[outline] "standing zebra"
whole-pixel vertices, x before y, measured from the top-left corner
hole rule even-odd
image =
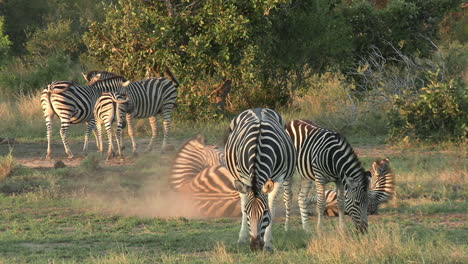
[[[71,82],[63,81],[56,81],[51,83],[42,91],[41,98],[41,104],[44,114],[47,130],[48,148],[46,158],[50,160],[51,156],[52,118],[55,114],[60,118],[61,124],[61,128],[60,133],[68,158],[74,158],[68,144],[67,135],[70,124],[77,124],[83,122],[88,123],[85,136],[85,141],[83,151],[86,152],[87,150],[89,135],[91,131],[95,126],[93,111],[96,101],[102,92],[109,92],[126,93],[126,87],[129,83],[126,79],[120,76],[117,76],[106,80],[96,82],[92,85],[86,86],[77,85]]]
[[[330,182],[334,182],[337,188],[339,215],[339,224],[341,231],[344,228],[343,217],[345,209],[349,213],[356,227],[362,232],[366,232],[368,224],[367,212],[368,204],[368,189],[370,173],[364,170],[357,156],[351,146],[344,137],[335,132],[321,128],[310,121],[300,120],[291,121],[287,126],[287,131],[293,141],[297,151],[297,169],[302,178],[299,199],[299,205],[303,227],[306,230],[310,230],[308,222],[307,205],[306,198],[313,182],[315,181],[318,196],[317,203],[317,212],[318,216],[317,231],[320,234],[322,222],[321,221],[323,213],[325,209],[325,196],[324,185]],[[348,189],[349,199],[344,200],[344,189]]]
[[[381,204],[389,201],[393,196],[395,192],[395,176],[392,171],[390,167],[388,158],[382,160],[378,160],[373,163],[371,172],[373,180],[372,186],[370,191],[369,189],[369,196],[368,215],[377,214],[378,208]],[[326,205],[324,213],[329,216],[338,216],[337,195],[335,190],[326,190],[325,195]],[[317,198],[317,194],[307,203],[312,204],[316,204]],[[348,199],[348,194],[345,192],[345,199]],[[347,210],[345,213],[348,214]]]
[[[239,193],[241,199],[242,217],[242,223],[239,235],[239,242],[247,242],[250,228],[250,246],[251,250],[258,249],[273,250],[272,239],[272,226],[275,210],[274,203],[276,197],[284,182],[285,188],[285,202],[288,217],[291,206],[289,197],[291,196],[290,182],[294,171],[296,155],[292,141],[286,133],[284,120],[278,113],[270,109],[262,108],[257,108],[244,111],[235,117],[231,122],[228,136],[225,147],[226,163],[228,168],[234,179],[235,187]]]
[[[134,129],[132,121],[135,118],[149,118],[152,134],[150,141],[147,147],[146,151],[151,151],[153,143],[157,135],[157,115],[160,113],[163,119],[164,131],[164,135],[162,145],[162,151],[169,149],[168,140],[168,136],[171,126],[170,122],[173,109],[176,104],[179,83],[177,79],[169,72],[173,81],[163,78],[151,78],[130,83],[128,87],[128,93],[133,106],[132,111],[128,112],[126,117],[128,125],[128,133],[132,142],[132,151],[136,155],[136,144],[134,136]],[[84,77],[90,85],[98,80],[103,80],[117,75],[113,73],[102,71],[91,71]]]
[[[117,120],[116,133],[116,137],[118,153],[120,159],[123,159],[122,148],[122,129],[126,124],[125,117],[129,104],[129,99],[127,94],[123,95],[115,93],[103,93],[98,99],[94,108],[94,116],[97,124],[98,138],[98,147],[100,152],[103,152],[102,127],[104,123],[108,138],[108,146],[107,161],[114,155],[114,151],[112,131],[112,123]]]
[[[233,216],[240,216],[240,200],[239,195],[234,186],[234,180],[230,173],[225,166],[224,151],[214,146],[206,145],[206,140],[202,135],[198,135],[183,145],[174,160],[170,180],[172,188],[190,197],[198,210],[202,215],[210,217]]]

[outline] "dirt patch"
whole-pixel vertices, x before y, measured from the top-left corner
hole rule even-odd
[[[53,168],[55,163],[58,161],[62,161],[67,167],[74,167],[79,166],[82,160],[86,158],[82,150],[83,146],[83,142],[75,141],[76,142],[70,141],[71,150],[75,157],[72,159],[68,159],[66,154],[65,154],[63,145],[61,142],[52,144],[52,159],[48,160],[45,159],[47,148],[47,142],[23,143],[18,141],[12,148],[12,154],[18,163],[24,166],[32,168]],[[109,161],[105,161],[106,153],[102,154],[98,153],[95,141],[89,141],[88,153],[92,154],[96,153],[102,156],[102,166],[126,166],[134,163],[137,158],[131,152],[131,145],[130,141],[126,141],[125,144],[126,148],[123,153],[125,158],[123,161],[117,158]],[[139,149],[138,153],[142,153],[148,142],[148,139],[141,139],[136,141]],[[10,147],[8,144],[0,145],[0,156],[7,155],[10,151]],[[160,151],[160,144],[156,144],[152,151]],[[176,142],[175,147],[176,151],[183,142]]]

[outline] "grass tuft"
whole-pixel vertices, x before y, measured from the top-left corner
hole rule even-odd
[[[353,234],[344,236],[336,232],[326,234],[321,237],[316,237],[311,240],[308,247],[308,253],[322,262],[320,263],[466,263],[466,257],[461,254],[461,249],[442,236],[436,240],[430,239],[417,239],[413,234],[396,223],[384,223],[370,226],[369,234],[364,236]]]
[[[15,166],[15,161],[11,153],[4,156],[0,157],[0,181],[3,181],[7,179],[11,174]]]

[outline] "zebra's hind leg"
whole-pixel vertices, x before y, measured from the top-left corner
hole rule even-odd
[[[272,237],[273,222],[275,214],[275,203],[277,195],[281,190],[283,183],[277,182],[276,183],[275,181],[273,190],[269,193],[268,194],[268,202],[271,216],[271,220],[269,224],[266,229],[265,234],[264,240],[265,242],[264,246],[264,250],[271,252],[275,249],[274,248],[272,242],[273,238]]]
[[[128,128],[128,133],[132,143],[132,151],[133,155],[137,155],[137,148],[134,136],[134,131],[132,119],[133,121],[133,119],[130,114],[127,114],[126,117]]]
[[[94,135],[96,141],[96,145],[98,152],[100,151],[102,143],[102,139],[98,137],[100,136],[98,135],[97,131],[97,127],[95,127],[92,131]],[[98,125],[97,123],[96,126]]]
[[[68,155],[68,159],[73,159],[74,156],[73,155],[71,151],[68,143],[67,136],[68,130],[70,125],[69,120],[62,120],[61,124],[61,128],[60,133],[65,150],[66,154]]]
[[[153,143],[155,140],[157,136],[157,120],[156,116],[152,116],[148,118],[150,119],[149,120],[151,128],[151,132],[152,132],[151,136],[150,141],[145,151],[148,152],[150,152],[152,149]]]
[[[337,198],[338,207],[339,223],[339,231],[342,233],[344,230],[344,226],[343,217],[345,212],[344,203],[344,189],[342,184],[338,182],[336,182]]]
[[[289,231],[290,220],[290,216],[292,205],[293,196],[292,189],[293,181],[293,177],[288,178],[290,179],[284,181],[284,191],[283,198],[285,206],[286,211],[285,214],[285,231]]]
[[[47,137],[48,145],[47,150],[46,159],[51,159],[51,155],[52,151],[51,147],[52,135],[52,116],[47,115],[45,118],[46,125],[47,131]]]
[[[168,109],[164,109],[162,113],[163,119],[164,134],[163,136],[162,149],[161,147],[162,152],[170,151],[174,150],[174,146],[168,143],[169,134],[171,129],[171,118],[172,108]]]
[[[325,195],[324,184],[320,183],[321,182],[316,181],[316,188],[318,197],[317,202],[317,214],[318,218],[317,223],[317,233],[320,237],[321,234],[322,226],[322,220],[325,209],[326,203],[325,199]]]
[[[122,151],[123,150],[122,141],[122,129],[123,125],[122,122],[118,122],[116,132],[116,141],[118,152],[119,157],[122,161],[124,159]],[[108,139],[111,140],[113,139]]]
[[[85,134],[85,139],[83,149],[84,154],[87,155],[88,150],[89,136],[91,132],[91,131],[95,129],[95,121],[96,120],[92,119],[88,122],[86,122],[87,126]]]
[[[113,139],[111,123],[106,123],[105,125],[107,133],[108,143],[108,151],[106,159],[108,161],[114,156],[114,152]]]
[[[302,178],[301,181],[301,185],[299,194],[298,201],[300,212],[302,225],[303,229],[307,232],[311,231],[309,216],[308,203],[307,198],[311,188],[312,188],[313,182],[312,180],[304,178]]]
[[[102,129],[102,125],[101,123],[97,123],[97,127],[96,125],[97,131],[97,136],[99,143],[98,147],[98,151],[101,153],[103,153],[103,148],[104,150],[103,144]]]
[[[249,229],[247,221],[247,215],[245,210],[246,200],[246,194],[239,193],[239,194],[241,201],[242,220],[241,227],[239,234],[238,244],[239,243],[248,243],[249,241]]]

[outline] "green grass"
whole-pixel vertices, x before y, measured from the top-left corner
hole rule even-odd
[[[34,169],[18,166],[0,185],[0,263],[268,263],[467,263],[468,246],[467,218],[466,157],[458,151],[448,152],[388,149],[392,167],[397,175],[397,197],[383,208],[378,216],[369,216],[370,227],[368,236],[354,235],[350,219],[346,216],[347,232],[345,238],[336,232],[337,218],[325,218],[325,236],[318,238],[314,230],[311,234],[303,233],[297,213],[293,218],[291,232],[285,232],[282,227],[282,215],[274,225],[275,253],[251,252],[247,245],[238,245],[236,241],[241,219],[201,219],[178,216],[175,207],[179,205],[177,200],[173,200],[166,182],[173,154],[163,155],[156,153],[141,155],[133,165],[121,167],[100,166],[100,161],[91,156],[76,168],[48,169]],[[363,164],[368,168],[373,160],[382,155],[370,149],[368,154],[362,155]],[[216,142],[222,140],[220,135],[211,135],[211,141]]]

